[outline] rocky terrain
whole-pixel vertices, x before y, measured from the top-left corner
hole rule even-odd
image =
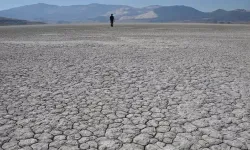
[[[107,24],[97,25],[57,25],[0,27],[0,150],[57,150],[83,150],[87,149],[112,150],[118,149],[125,150],[244,150],[250,149],[250,45],[250,26],[242,25],[165,24],[120,24],[111,29]]]

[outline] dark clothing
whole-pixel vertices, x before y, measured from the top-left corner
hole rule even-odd
[[[111,27],[113,27],[114,20],[115,20],[114,16],[110,16],[110,19]]]
[[[114,22],[114,16],[110,16],[110,21],[113,22]]]

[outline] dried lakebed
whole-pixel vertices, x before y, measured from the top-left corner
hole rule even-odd
[[[0,27],[0,150],[57,150],[83,150],[88,149],[113,150],[117,149],[126,150],[198,150],[246,150],[250,148],[250,26],[244,25],[167,24],[121,24],[112,29],[107,25],[88,24],[88,25],[56,25]]]

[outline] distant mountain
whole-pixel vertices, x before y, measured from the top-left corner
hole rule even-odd
[[[44,24],[46,23],[38,22],[34,22],[23,20],[14,19],[10,18],[0,17],[0,26],[11,25],[27,25],[40,24]]]
[[[183,6],[157,6],[153,7],[148,6],[150,7],[140,8],[131,8],[126,10],[122,9],[117,10],[113,12],[118,20],[124,22],[128,21],[137,22],[203,22],[208,23],[227,22],[250,22],[250,12],[245,10],[240,9],[231,11],[227,11],[225,10],[219,9],[213,12],[203,12],[195,9],[191,7]],[[101,22],[106,21],[108,21],[108,17],[107,15],[103,15],[95,18],[93,20]]]
[[[207,17],[207,14],[203,12],[197,10],[193,8],[184,6],[171,6],[167,7],[161,7],[154,10],[158,17],[153,20],[157,22],[159,21],[164,22],[182,21],[197,21],[202,20],[202,19]]]
[[[90,20],[99,21],[98,19],[108,21],[110,14],[114,14],[117,20],[122,22],[123,21],[139,20],[147,19],[152,18],[156,18],[157,16],[154,12],[153,10],[162,6],[152,5],[154,6],[150,6],[142,8],[137,8],[126,6],[123,7],[112,11],[110,11],[105,14],[101,16],[95,17],[97,18],[93,18]],[[105,18],[107,19],[104,19]]]
[[[245,10],[237,9],[239,10],[228,11],[220,9],[213,12],[202,12],[193,8],[185,6],[164,6],[154,5],[142,8],[136,8],[124,5],[111,5],[97,4],[81,5],[63,6],[51,5],[40,3],[38,4],[30,5],[14,8],[7,10],[0,11],[0,16],[25,20],[39,21],[51,23],[61,23],[84,22],[108,22],[110,14],[114,14],[117,22],[123,22],[215,22],[250,22],[250,12]]]
[[[217,10],[209,14],[210,18],[212,18],[219,21],[223,21],[240,22],[249,22],[250,20],[250,12],[245,10],[239,9],[231,11],[227,11],[220,9],[218,10]]]
[[[14,8],[7,10],[0,11],[0,16],[29,20],[37,21],[56,22],[60,21],[73,22],[81,22],[86,21],[90,18],[93,18],[108,13],[106,12],[117,10],[121,8],[128,8],[128,6],[112,5],[106,5],[96,4],[84,5],[62,6],[51,5],[40,3],[38,4],[30,5]]]

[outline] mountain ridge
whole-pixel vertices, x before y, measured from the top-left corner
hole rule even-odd
[[[216,10],[212,12],[203,12],[191,7],[181,5],[173,6],[167,6],[153,5],[141,8],[137,8],[125,5],[114,5],[102,4],[94,3],[86,5],[76,5],[64,6],[52,5],[44,3],[38,3],[9,9],[0,11],[0,16],[11,18],[15,18],[24,20],[39,21],[50,23],[69,22],[69,23],[80,22],[109,22],[109,16],[111,13],[115,15],[117,21],[120,22],[142,22],[140,21],[147,22],[214,22],[212,23],[221,22],[250,22],[250,12],[246,10],[242,9],[237,9],[229,11],[221,9]]]

